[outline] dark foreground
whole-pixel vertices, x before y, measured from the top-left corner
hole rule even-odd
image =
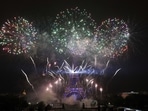
[[[130,94],[123,97],[120,95],[111,95],[107,98],[104,97],[102,101],[92,102],[91,103],[91,104],[78,103],[73,105],[64,104],[60,103],[46,104],[42,101],[41,101],[37,103],[31,103],[27,101],[25,96],[18,96],[14,95],[2,94],[0,96],[0,111],[148,111],[148,93],[143,93],[145,94]]]
[[[135,109],[126,107],[121,107],[107,106],[103,105],[97,106],[84,106],[84,105],[80,107],[76,105],[65,105],[67,104],[63,105],[65,104],[61,105],[61,107],[45,107],[45,109],[30,109],[30,108],[22,111],[148,111],[147,109],[142,109],[144,110],[139,109]]]

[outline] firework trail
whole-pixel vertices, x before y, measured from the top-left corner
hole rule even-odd
[[[113,75],[107,83],[106,87],[107,91],[108,89],[109,84],[112,80],[118,73],[121,69],[120,67],[119,69],[117,69]]]
[[[30,58],[34,66],[36,74],[37,74],[37,70],[36,65],[32,57],[30,55]]]
[[[32,85],[26,73],[21,69],[22,72],[26,78],[26,80],[31,87],[34,92],[35,92],[35,93],[37,97],[37,94],[33,85],[33,83]]]
[[[118,68],[114,74],[111,79],[116,76],[116,75],[121,69],[120,67],[119,70]]]
[[[56,73],[52,71],[48,71],[48,74],[55,79],[57,78],[54,76]]]
[[[65,64],[65,66],[63,67],[65,71],[65,72],[70,73],[76,73],[77,67],[77,65],[75,68],[73,63],[72,66],[69,65],[67,61],[64,60]]]
[[[93,79],[89,80],[89,82],[87,84],[87,86],[95,80]]]
[[[46,63],[47,61],[46,66],[46,72],[45,70],[46,74],[51,67],[51,65],[49,61],[49,58],[47,58]]]
[[[108,67],[110,62],[110,60],[108,60],[106,64],[104,69],[101,71],[100,75],[104,75],[104,73]]]

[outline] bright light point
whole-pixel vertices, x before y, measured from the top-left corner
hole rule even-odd
[[[51,67],[51,64],[48,64],[48,67]]]
[[[31,105],[31,102],[28,102],[29,105]]]
[[[86,82],[88,82],[88,79],[86,79]]]
[[[95,84],[95,88],[99,87],[97,86],[99,85]]]
[[[58,62],[54,62],[54,65],[58,64],[56,63]]]
[[[42,76],[45,76],[45,73],[43,73]]]
[[[61,81],[61,78],[57,79],[60,81]]]
[[[55,84],[58,84],[58,81],[55,81]]]
[[[49,88],[47,86],[46,91],[49,91]]]
[[[52,88],[53,87],[52,84],[49,84],[49,87]]]
[[[104,91],[103,90],[102,86],[100,89],[100,92]]]

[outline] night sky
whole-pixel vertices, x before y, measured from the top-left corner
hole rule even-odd
[[[48,16],[54,18],[59,12],[69,8],[73,8],[78,7],[81,9],[85,9],[91,13],[93,19],[99,24],[104,20],[111,18],[118,18],[123,19],[130,22],[130,27],[133,33],[131,40],[129,43],[129,51],[126,56],[121,60],[123,69],[111,82],[109,86],[111,91],[132,91],[130,90],[137,91],[148,91],[148,85],[147,87],[148,81],[148,51],[147,47],[148,35],[148,10],[147,3],[143,0],[138,1],[128,0],[101,0],[103,1],[97,0],[44,0],[36,1],[34,2],[30,0],[12,1],[5,0],[4,2],[0,4],[0,27],[8,19],[10,19],[15,16],[21,16],[31,21],[35,20],[39,20]],[[0,51],[0,93],[17,93],[22,91],[27,83],[26,83],[24,75],[20,72],[21,67],[22,67],[29,71],[33,67],[29,67],[31,63],[26,62],[26,59],[21,60],[24,57],[11,55],[4,53],[1,49]]]

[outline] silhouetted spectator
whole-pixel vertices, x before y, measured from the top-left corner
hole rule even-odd
[[[83,110],[85,108],[85,104],[83,102],[82,106]]]
[[[62,108],[65,109],[64,103],[63,105],[62,103]]]
[[[45,111],[50,111],[52,107],[49,103],[45,108]]]

